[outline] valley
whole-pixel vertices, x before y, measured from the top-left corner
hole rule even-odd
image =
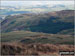
[[[12,56],[10,55],[17,56],[21,55],[26,56],[61,56],[63,54],[64,54],[63,56],[74,56],[75,47],[74,42],[74,11],[75,13],[74,5],[73,1],[64,1],[66,2],[62,1],[1,1],[0,16],[0,37],[1,35],[0,42],[0,55],[5,56]]]
[[[16,15],[12,15],[6,16],[4,20],[1,23],[1,47],[3,51],[2,52],[3,55],[18,55],[16,54],[21,55],[49,55],[53,54],[51,55],[56,55],[58,56],[60,52],[60,51],[64,51],[68,52],[69,51],[73,52],[74,50],[74,26],[73,22],[74,24],[74,10],[63,10],[61,11],[52,12],[44,13],[40,13],[36,14],[34,13],[28,13]],[[30,51],[32,50],[33,52]],[[7,49],[8,47],[8,51]],[[27,49],[27,53],[26,51]],[[34,50],[36,51],[33,51]]]

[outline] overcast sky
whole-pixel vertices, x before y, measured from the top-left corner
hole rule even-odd
[[[70,5],[74,5],[74,1],[1,1],[1,5],[3,5],[10,6],[8,5],[15,6],[27,6],[40,5],[48,5],[46,4],[51,5],[57,4]]]

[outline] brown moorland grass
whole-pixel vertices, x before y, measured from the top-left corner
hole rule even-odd
[[[33,44],[35,43],[29,44],[15,43],[2,43],[0,47],[1,47],[1,55],[49,55],[53,54],[54,55],[58,55],[59,53],[59,51],[74,51],[74,46],[72,45],[59,45],[47,44],[43,44],[37,43]]]

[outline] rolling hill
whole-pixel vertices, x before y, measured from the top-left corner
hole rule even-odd
[[[46,44],[46,43],[53,44],[64,44],[73,45],[74,43],[74,37],[71,35],[67,35],[53,34],[42,33],[36,32],[29,32],[25,31],[27,32],[23,31],[12,31],[14,32],[2,33],[1,36],[1,42],[13,42],[18,43],[16,42],[27,44],[35,43],[39,43]],[[67,39],[67,40],[66,41],[66,39]]]
[[[26,13],[28,14],[14,15],[8,16],[5,18],[6,19],[1,22],[2,28],[1,32],[5,32],[18,31],[24,30],[25,31],[40,32],[46,33],[57,34],[64,34],[66,31],[66,34],[70,34],[73,35],[74,23],[74,10],[61,10],[63,11],[59,11],[44,13],[37,13],[39,14],[33,13],[28,13],[30,14]]]

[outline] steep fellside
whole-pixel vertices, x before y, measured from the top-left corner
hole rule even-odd
[[[51,12],[47,13],[33,14],[35,13],[25,14],[11,16],[7,16],[4,21],[1,22],[2,28],[2,32],[19,31],[18,30],[20,31],[21,30],[27,31],[38,32],[50,33],[54,34],[58,33],[62,34],[64,33],[60,33],[65,30],[66,30],[69,32],[67,33],[71,32],[71,31],[68,31],[68,30],[72,29],[70,30],[74,30],[73,29],[74,27],[74,21],[73,23],[74,19],[74,11],[72,10],[62,10],[64,11]],[[72,33],[73,35],[73,31],[72,32]]]

